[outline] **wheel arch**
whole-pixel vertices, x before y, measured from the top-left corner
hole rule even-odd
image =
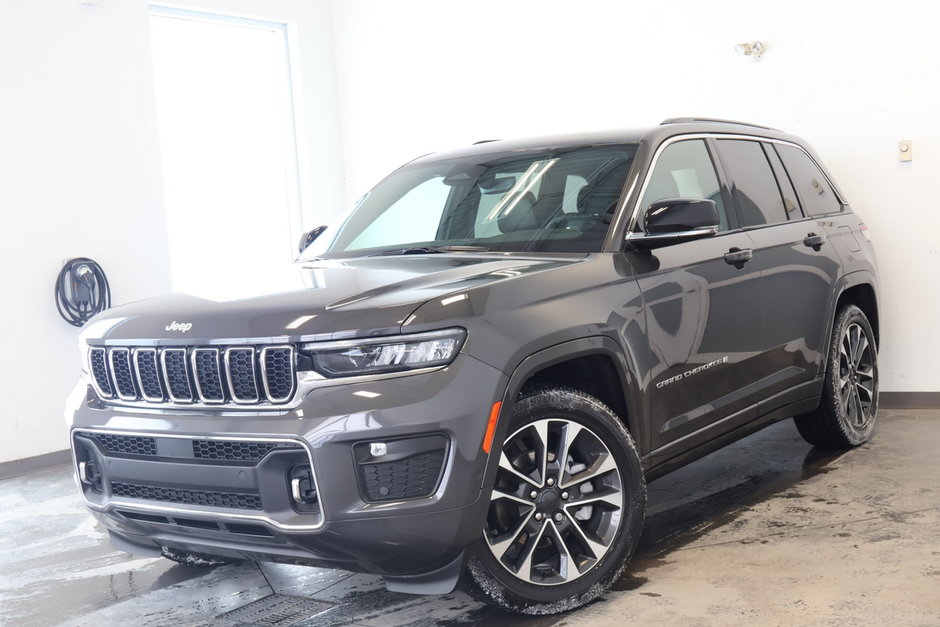
[[[833,319],[844,305],[851,304],[859,307],[868,319],[875,337],[876,343],[880,347],[880,324],[879,305],[873,281],[866,281],[864,277],[855,277],[854,281],[849,282],[846,276],[847,281],[838,297],[833,314]]]
[[[606,336],[592,336],[569,341],[540,350],[523,359],[512,372],[502,399],[502,405],[493,440],[493,445],[484,476],[484,487],[489,488],[494,481],[499,456],[515,401],[527,387],[542,384],[572,387],[594,396],[609,406],[620,419],[633,437],[643,460],[647,438],[643,428],[641,398],[631,361],[617,342]]]

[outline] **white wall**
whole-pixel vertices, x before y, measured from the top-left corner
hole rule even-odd
[[[59,318],[54,305],[53,284],[65,258],[89,255],[102,265],[109,278],[115,304],[169,290],[168,252],[162,205],[148,44],[146,4],[141,0],[124,0],[87,8],[75,0],[5,0],[0,3],[0,209],[3,219],[0,253],[0,286],[4,348],[0,353],[0,377],[3,400],[0,462],[68,448],[67,432],[63,418],[64,399],[79,376],[78,330]]]
[[[927,3],[901,0],[874,10],[858,3],[797,0],[785,6],[750,1],[645,3],[585,0],[578,3],[541,0],[439,2],[435,0],[185,0],[183,6],[292,23],[299,35],[296,53],[302,88],[301,171],[305,227],[315,226],[337,214],[388,171],[414,156],[482,139],[655,124],[668,116],[695,115],[735,118],[776,126],[808,138],[823,156],[858,211],[872,228],[882,267],[884,391],[940,391],[932,359],[940,344],[932,325],[940,300],[936,286],[940,260],[935,236],[940,220],[931,202],[940,161],[940,91],[940,44],[933,30],[940,12]],[[170,290],[169,258],[162,198],[145,0],[101,0],[97,6],[84,6],[78,0],[0,1],[0,210],[4,219],[0,249],[0,282],[7,347],[0,355],[5,435],[0,441],[0,462],[62,449],[67,445],[61,407],[78,373],[77,332],[55,314],[52,284],[64,258],[81,255],[97,258],[111,277],[115,305]],[[756,39],[769,46],[759,64],[734,55],[733,44]],[[915,162],[897,164],[896,141],[913,139]]]
[[[828,164],[856,210],[872,228],[882,272],[882,389],[888,391],[940,391],[934,357],[940,350],[940,336],[932,330],[940,302],[940,246],[937,242],[940,214],[934,207],[934,184],[940,171],[940,40],[934,32],[940,10],[930,3],[902,0],[885,5],[799,0],[784,4],[736,0],[713,3],[690,0],[656,3],[608,1],[484,0],[445,3],[434,0],[346,0],[334,2],[333,10],[349,204],[389,171],[414,156],[483,139],[657,124],[666,117],[695,115],[738,119],[774,126],[807,138]],[[765,57],[757,63],[735,54],[734,44],[761,39],[768,47]],[[897,140],[914,140],[914,163],[897,163]]]
[[[115,305],[170,291],[170,266],[162,188],[149,40],[148,5],[145,0],[100,0],[97,6],[84,6],[77,0],[1,0],[0,5],[0,211],[4,221],[0,237],[0,293],[5,350],[0,351],[0,389],[3,399],[0,463],[68,448],[67,432],[62,415],[65,398],[79,376],[78,330],[57,317],[53,296],[53,284],[64,258],[88,255],[101,263],[110,280]],[[329,0],[204,0],[186,6],[290,22],[304,35],[295,51],[301,87],[301,179],[306,227],[313,228],[343,205],[343,166],[340,142]]]

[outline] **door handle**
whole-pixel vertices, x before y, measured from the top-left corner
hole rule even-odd
[[[746,262],[753,258],[753,249],[741,249],[733,246],[724,256],[725,261],[729,264],[733,265],[738,269],[742,269]]]
[[[804,238],[803,243],[805,246],[813,248],[815,251],[819,251],[821,247],[825,241],[825,237],[811,232]]]

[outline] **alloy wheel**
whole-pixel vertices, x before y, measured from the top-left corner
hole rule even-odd
[[[840,344],[839,367],[839,391],[842,408],[852,425],[858,428],[864,427],[871,418],[874,400],[875,380],[876,374],[873,356],[873,347],[865,332],[859,324],[853,322],[846,329]]]
[[[492,494],[484,536],[489,550],[501,566],[521,581],[531,584],[548,586],[568,583],[590,572],[610,549],[623,519],[624,496],[620,471],[613,455],[597,434],[582,424],[562,417],[536,420],[508,436],[501,453],[496,481]]]

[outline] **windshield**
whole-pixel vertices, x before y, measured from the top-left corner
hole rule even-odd
[[[368,193],[352,212],[326,230],[302,255],[303,260],[317,257],[486,250],[516,252],[600,252],[636,150],[636,145],[624,145],[552,150],[517,151],[418,163],[398,169]]]

